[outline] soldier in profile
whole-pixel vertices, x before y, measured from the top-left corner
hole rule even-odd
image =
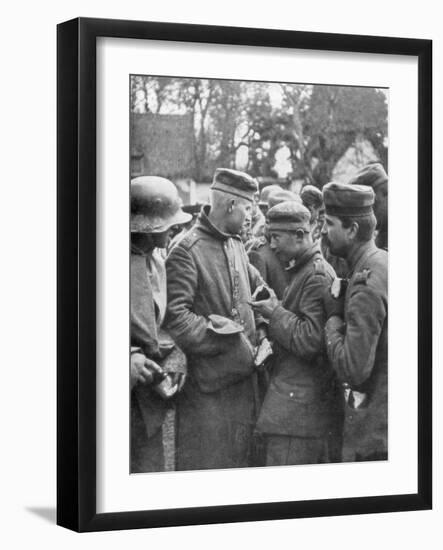
[[[131,180],[131,246],[130,269],[131,282],[130,305],[130,328],[131,352],[130,371],[131,393],[131,472],[135,473],[165,470],[165,459],[162,437],[164,420],[169,407],[168,400],[184,384],[185,370],[185,357],[162,328],[166,307],[166,271],[162,252],[167,246],[172,226],[189,223],[191,215],[183,212],[175,184],[164,178],[149,176],[141,176]]]
[[[350,179],[348,183],[354,185],[363,185],[371,187],[374,192],[374,203],[373,210],[377,221],[376,234],[376,244],[380,249],[388,250],[388,175],[380,162],[373,162],[368,164],[361,169]]]
[[[387,460],[388,386],[387,362],[388,358],[388,307],[387,290],[388,276],[387,265],[388,259],[387,252],[377,247],[374,241],[374,233],[377,222],[373,211],[374,191],[368,186],[339,184],[331,182],[323,188],[325,208],[325,221],[323,232],[332,253],[346,259],[349,269],[347,287],[342,289],[339,280],[325,296],[325,306],[328,318],[325,329],[328,356],[343,387],[345,406],[343,461]]]
[[[264,280],[275,292],[278,298],[282,299],[285,290],[288,284],[289,276],[287,269],[287,264],[276,256],[269,238],[268,230],[266,227],[264,235],[248,243],[247,248],[249,259],[252,265],[256,267]],[[291,191],[285,190],[277,186],[269,192],[267,199],[268,209],[280,203],[286,201],[293,201],[301,203],[300,197]],[[267,189],[274,186],[270,186],[264,189]]]
[[[168,292],[167,327],[176,341],[185,352],[188,360],[188,377],[182,392],[177,399],[177,470],[249,467],[254,423],[256,419],[257,389],[254,361],[255,346],[263,339],[266,333],[250,306],[252,292],[263,282],[258,272],[249,262],[240,236],[245,220],[250,214],[257,187],[256,181],[246,173],[227,169],[216,169],[211,189],[211,204],[204,206],[194,227],[171,251],[167,260]]]
[[[320,238],[321,230],[320,224],[321,218],[321,214],[324,208],[323,201],[323,196],[321,190],[312,185],[308,184],[303,187],[300,194],[300,197],[303,204],[309,210],[311,215],[310,222],[314,240],[315,241]]]
[[[274,341],[275,360],[270,384],[263,403],[256,429],[266,437],[266,465],[310,464],[335,461],[339,459],[342,414],[336,377],[327,360],[324,341],[324,327],[326,320],[324,305],[324,294],[330,286],[335,274],[331,266],[323,259],[319,243],[313,241],[310,211],[298,201],[287,201],[272,207],[268,212],[269,233],[271,245],[277,257],[290,266],[288,270],[290,280],[281,304],[272,290],[270,299],[252,302],[253,307],[269,321],[269,335]]]

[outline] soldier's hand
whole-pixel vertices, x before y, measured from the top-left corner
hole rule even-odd
[[[324,294],[324,307],[326,314],[326,320],[333,316],[338,316],[342,318],[344,317],[344,294],[338,297],[334,297],[331,292],[331,288],[327,288]]]
[[[271,317],[274,310],[279,305],[279,301],[273,289],[269,288],[268,290],[270,295],[270,297],[265,300],[256,301],[250,302],[250,304],[254,310],[261,314],[264,318],[268,319]]]
[[[175,373],[170,373],[168,374],[171,380],[171,382],[173,386],[177,386],[177,392],[181,391],[184,385],[186,378],[186,374],[181,372],[173,372]]]
[[[131,355],[130,372],[131,390],[137,383],[148,384],[153,382],[155,374],[163,375],[163,370],[159,365],[152,360],[147,358],[143,353],[135,353]]]

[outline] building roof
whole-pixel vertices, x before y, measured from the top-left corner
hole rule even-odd
[[[194,146],[192,118],[190,114],[179,115],[144,113],[131,113],[131,159],[142,159],[142,167],[137,169],[145,175],[153,175],[165,177],[171,179],[181,177],[192,177],[194,170]]]

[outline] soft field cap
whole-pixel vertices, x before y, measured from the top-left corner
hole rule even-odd
[[[220,168],[215,172],[211,189],[217,190],[237,196],[248,200],[252,202],[254,200],[254,196],[258,191],[258,185],[255,179],[250,176],[246,173],[230,169]]]
[[[333,216],[348,216],[352,217],[363,216],[367,216],[373,212],[374,197],[375,197],[373,189],[367,186],[344,184],[332,182],[323,187],[323,196],[326,214]]]
[[[309,210],[299,202],[291,200],[283,202],[271,208],[267,213],[269,230],[282,231],[295,231],[299,229],[310,232],[310,222],[311,214]]]
[[[388,182],[388,176],[381,163],[375,162],[367,165],[360,169],[348,182],[348,184],[353,185],[363,185],[372,187],[374,190],[379,185],[383,183]]]

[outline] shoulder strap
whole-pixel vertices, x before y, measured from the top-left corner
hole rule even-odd
[[[326,275],[326,271],[325,266],[323,259],[319,254],[315,259],[314,257],[313,265],[313,269],[315,274],[324,275]]]
[[[203,237],[197,229],[191,229],[183,238],[178,244],[187,250],[189,250]]]

